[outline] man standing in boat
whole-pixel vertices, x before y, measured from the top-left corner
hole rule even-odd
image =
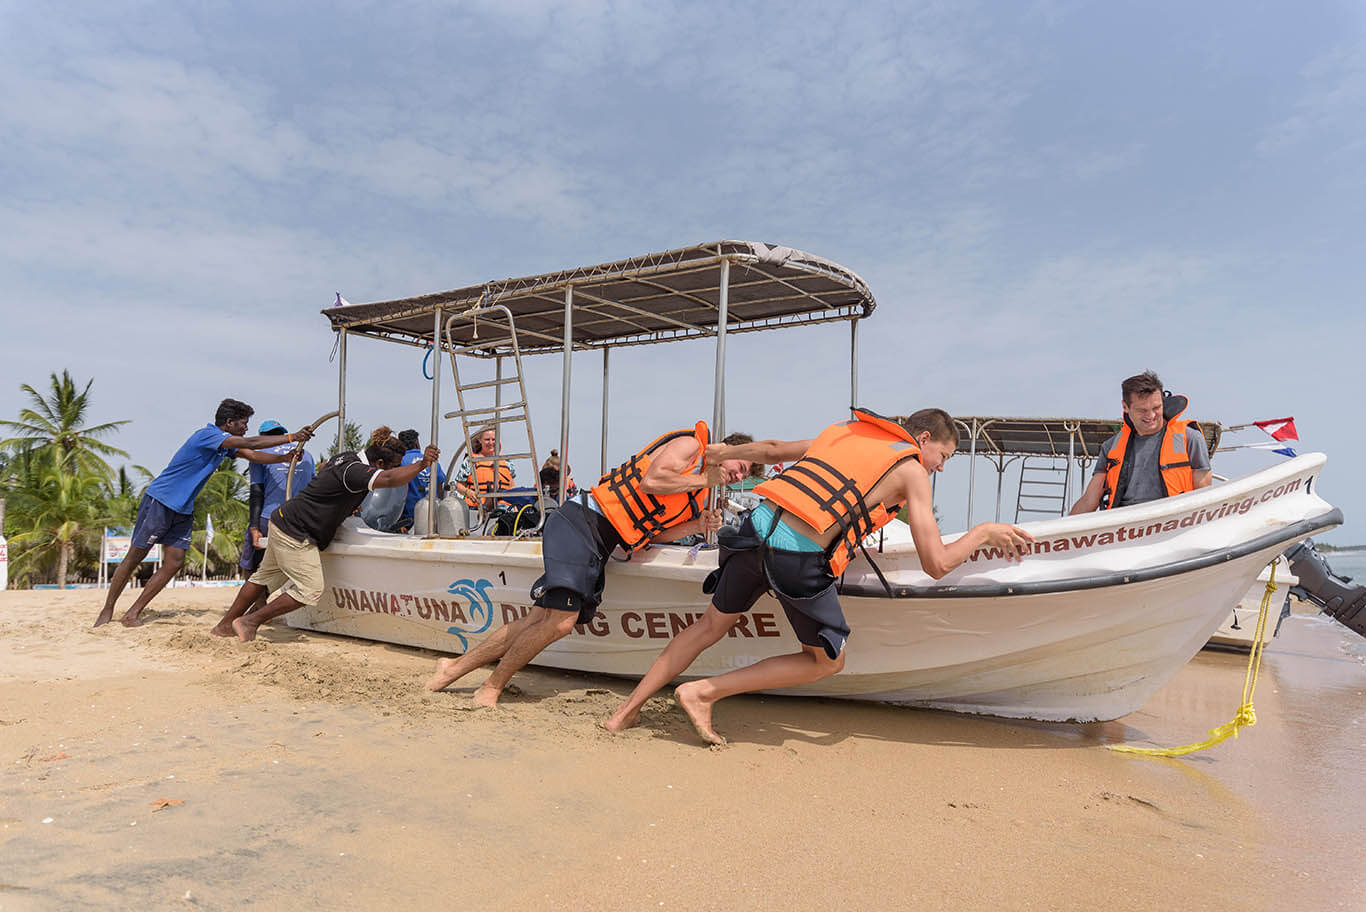
[[[756,458],[769,453],[805,450],[805,444],[770,441],[755,445],[747,434],[731,434],[719,448],[708,449],[708,426],[700,421],[692,428],[664,434],[607,475],[579,501],[570,500],[547,516],[542,541],[545,574],[532,586],[535,608],[524,617],[500,628],[460,658],[439,660],[436,672],[425,687],[438,692],[482,665],[498,661],[496,669],[473,696],[476,706],[494,706],[511,677],[550,644],[569,634],[576,624],[592,622],[603,595],[606,561],[617,546],[629,553],[656,541],[672,541],[694,533],[713,531],[721,525],[719,511],[706,507],[708,489],[738,481],[755,471]],[[741,459],[728,455],[728,445],[747,444],[756,455]]]
[[[398,524],[399,531],[409,531],[413,527],[416,507],[417,503],[427,497],[432,470],[424,468],[413,480],[408,483],[403,511]],[[414,428],[399,432],[398,438],[405,448],[402,464],[407,465],[420,461],[424,458],[420,445],[420,436]],[[437,474],[438,498],[443,495],[446,485],[446,473],[438,463],[435,468]]]
[[[129,552],[114,573],[103,608],[93,626],[97,627],[111,621],[116,602],[128,580],[155,543],[163,546],[163,562],[120,621],[125,627],[141,626],[141,612],[183,566],[186,550],[190,547],[195,500],[211,475],[225,459],[240,457],[252,463],[264,465],[288,462],[291,452],[259,452],[282,444],[281,437],[271,435],[245,436],[254,408],[235,399],[223,399],[218,406],[213,422],[195,431],[174,455],[165,469],[152,481],[141,498]],[[286,436],[284,442],[301,444],[312,436],[307,430]]]
[[[1164,393],[1161,381],[1151,370],[1122,381],[1123,426],[1119,432],[1104,442],[1091,482],[1070,511],[1070,515],[1138,504],[1199,489],[1211,485],[1212,475],[1207,444],[1197,422],[1184,420],[1182,416],[1188,404],[1187,397]]]
[[[283,504],[270,517],[266,551],[260,567],[242,587],[228,611],[211,631],[222,637],[237,635],[244,643],[254,639],[260,625],[302,607],[317,604],[325,587],[319,553],[328,547],[341,523],[355,512],[368,493],[376,489],[401,488],[439,458],[438,448],[428,445],[420,461],[403,466],[404,447],[385,427],[373,435],[363,454],[344,452],[330,458],[305,489]],[[267,590],[276,596],[262,608],[246,613]]]
[[[740,670],[679,685],[675,695],[701,738],[716,745],[725,742],[712,728],[712,708],[718,700],[741,693],[797,686],[837,674],[844,666],[844,647],[849,633],[835,584],[868,535],[887,524],[904,507],[922,568],[934,579],[941,578],[980,547],[1000,548],[1012,561],[1027,553],[1033,538],[1013,525],[983,522],[946,546],[934,518],[930,480],[957,448],[958,434],[951,417],[941,409],[923,409],[911,415],[904,425],[857,408],[851,420],[830,426],[797,452],[778,454],[759,445],[728,448],[722,454],[739,459],[767,457],[778,461],[800,457],[791,467],[753,490],[763,501],[746,517],[737,533],[722,532],[719,566],[703,587],[716,595],[704,615],[673,638],[625,703],[603,724],[613,733],[635,725],[646,700],[689,667],[701,652],[726,636],[762,594],[772,590],[802,646],[802,652],[768,658]]]

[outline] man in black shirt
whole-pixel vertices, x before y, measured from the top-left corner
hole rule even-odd
[[[246,643],[255,638],[259,625],[303,606],[314,605],[321,597],[324,583],[319,553],[329,545],[341,523],[357,509],[371,489],[402,487],[439,458],[439,449],[428,445],[421,460],[403,466],[404,447],[385,431],[373,438],[363,454],[349,452],[336,455],[299,494],[282,504],[270,518],[266,552],[260,566],[248,582],[243,585],[231,607],[211,632],[222,637],[235,635]],[[261,610],[245,613],[262,592],[270,590],[276,597]]]

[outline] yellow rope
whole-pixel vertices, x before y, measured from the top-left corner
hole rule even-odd
[[[1122,745],[1108,745],[1110,750],[1141,755],[1170,757],[1187,755],[1218,744],[1231,737],[1237,737],[1241,727],[1256,725],[1256,717],[1252,699],[1259,674],[1265,633],[1271,597],[1276,589],[1275,581],[1276,561],[1272,562],[1270,576],[1261,602],[1242,693],[1242,702],[1231,721],[1210,730],[1208,738],[1201,742],[1173,748],[1145,748]]]

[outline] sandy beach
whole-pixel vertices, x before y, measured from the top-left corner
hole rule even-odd
[[[392,908],[405,906],[516,909],[1366,909],[1366,865],[1361,840],[1366,804],[1359,778],[1366,752],[1366,642],[1313,615],[1293,616],[1268,653],[1256,697],[1258,723],[1235,740],[1180,761],[1119,755],[1105,744],[1178,745],[1201,739],[1236,710],[1246,661],[1242,656],[1203,652],[1143,710],[1117,722],[1077,726],[1019,722],[876,705],[773,697],[744,697],[721,704],[716,722],[733,744],[706,750],[669,699],[652,700],[638,729],[615,737],[595,726],[630,688],[627,681],[530,669],[497,711],[469,711],[468,700],[484,671],[441,695],[422,691],[434,654],[270,626],[250,645],[208,634],[233,590],[165,591],[140,629],[89,628],[103,596],[99,591],[0,592],[0,910],[91,908]]]

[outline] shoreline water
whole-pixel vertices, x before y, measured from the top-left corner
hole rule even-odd
[[[749,696],[722,703],[717,720],[735,742],[724,750],[705,750],[667,698],[650,701],[641,727],[616,738],[595,727],[631,686],[620,679],[531,670],[502,710],[472,713],[465,708],[482,671],[447,695],[420,691],[434,656],[421,651],[272,627],[250,645],[206,633],[227,599],[223,591],[187,589],[163,593],[144,628],[88,630],[100,597],[94,592],[0,592],[0,910],[86,905],[217,908],[249,902],[266,909],[310,903],[350,908],[436,900],[514,908],[621,909],[991,908],[1362,908],[1366,876],[1353,861],[1366,801],[1352,783],[1366,751],[1366,643],[1321,617],[1296,614],[1268,652],[1256,698],[1258,723],[1217,748],[1179,760],[1124,756],[1104,749],[1110,743],[1171,746],[1199,740],[1236,710],[1246,659],[1203,652],[1142,710],[1116,722],[1087,725],[1032,723],[828,700]]]

